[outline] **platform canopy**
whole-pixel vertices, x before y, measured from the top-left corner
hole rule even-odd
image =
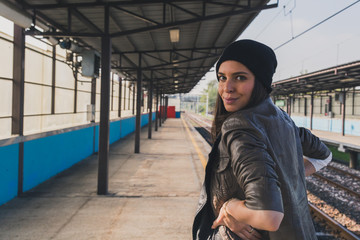
[[[325,91],[332,91],[338,89],[344,90],[358,86],[360,86],[360,61],[356,61],[345,64],[340,65],[317,71],[310,73],[297,76],[275,82],[272,85],[273,90],[271,94],[275,96],[283,95],[284,96],[292,94],[310,94],[314,92]]]
[[[26,34],[48,38],[54,42],[70,41],[81,47],[101,51],[101,37],[105,34],[107,28],[110,35],[112,44],[111,65],[112,70],[117,72],[124,78],[131,81],[136,79],[138,67],[141,64],[142,73],[145,84],[151,77],[154,81],[154,85],[161,88],[163,93],[188,93],[213,66],[225,46],[237,39],[240,35],[257,15],[261,10],[277,7],[278,3],[270,4],[268,0],[205,0],[194,1],[184,0],[134,0],[130,1],[122,0],[115,1],[89,0],[1,0],[1,4],[7,8],[4,12],[11,10],[17,14],[11,13],[9,18],[17,24],[27,29]],[[31,23],[40,26],[42,30],[31,28]]]

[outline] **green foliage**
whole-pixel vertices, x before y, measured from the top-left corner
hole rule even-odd
[[[333,155],[333,158],[336,159],[346,162],[349,162],[350,160],[350,154],[346,152],[342,152],[338,151],[336,147],[335,146],[327,145],[327,146],[331,151]]]
[[[218,84],[218,81],[215,79],[208,83],[208,85],[206,89],[204,89],[203,93],[200,98],[200,102],[202,103],[204,103],[199,106],[199,112],[200,112],[204,115],[205,115],[207,98],[208,96],[208,114],[212,114],[214,110],[216,101]]]

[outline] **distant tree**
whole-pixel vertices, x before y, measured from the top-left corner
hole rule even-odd
[[[202,106],[201,108],[202,112],[199,107],[199,111],[201,112],[203,113],[201,114],[207,114],[205,113],[206,109],[206,100],[208,95],[208,114],[212,114],[214,110],[216,101],[217,93],[217,91],[218,81],[215,79],[209,82],[206,89],[204,89],[203,93],[200,99],[201,105]]]

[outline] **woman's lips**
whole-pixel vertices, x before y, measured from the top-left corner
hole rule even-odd
[[[225,103],[226,104],[232,104],[239,98],[225,98],[223,99]]]

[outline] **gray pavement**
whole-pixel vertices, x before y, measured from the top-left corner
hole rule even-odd
[[[360,146],[360,137],[358,136],[347,134],[344,136],[340,133],[331,132],[327,131],[316,130],[312,130],[310,131],[321,139],[327,140],[335,142],[344,143],[353,145]]]
[[[153,131],[153,139],[147,139],[147,126],[142,130],[141,139],[140,154],[134,154],[134,135],[130,136],[112,145],[110,149],[109,160],[109,195],[101,196],[96,195],[97,183],[97,156],[94,155],[28,192],[22,197],[16,198],[0,207],[0,239],[30,239],[130,239],[191,239],[191,227],[197,204],[200,188],[204,176],[204,170],[198,155],[181,119],[168,119],[157,132]],[[199,149],[206,156],[208,152],[207,146],[195,130],[190,129]]]

